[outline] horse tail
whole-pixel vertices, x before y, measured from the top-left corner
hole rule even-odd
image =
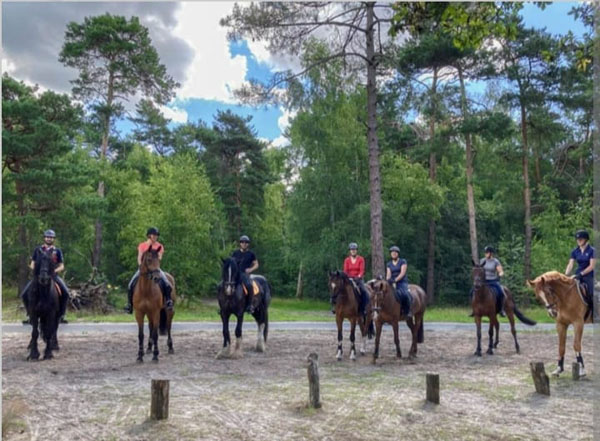
[[[368,327],[367,334],[368,339],[372,339],[374,337],[375,333],[374,325],[372,319],[369,323]]]
[[[417,340],[418,343],[423,343],[424,341],[424,322],[422,318],[420,324],[418,331]]]
[[[533,326],[537,324],[537,322],[524,316],[522,312],[517,308],[516,303],[514,306],[514,312],[518,319],[523,323],[530,326]]]
[[[166,335],[167,333],[167,315],[166,311],[163,307],[160,311],[159,328],[159,334],[162,335]]]

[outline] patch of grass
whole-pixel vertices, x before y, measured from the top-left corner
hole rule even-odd
[[[432,306],[427,309],[425,313],[425,322],[448,322],[469,323],[473,323],[473,318],[469,316],[471,309],[470,307],[446,307]],[[554,320],[547,315],[546,310],[541,307],[537,308],[524,309],[520,311],[527,317],[540,323],[554,323]],[[508,318],[498,317],[501,323],[509,323]],[[488,322],[488,318],[483,318],[483,322]],[[515,322],[520,323],[518,319],[515,316]]]

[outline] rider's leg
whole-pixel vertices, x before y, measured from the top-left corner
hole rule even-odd
[[[165,274],[161,269],[160,273],[161,277],[160,285],[165,299],[165,306],[166,310],[173,310],[173,302],[171,297],[172,287]]]
[[[61,290],[61,294],[59,298],[59,319],[60,323],[67,323],[64,317],[66,313],[67,304],[70,297],[68,289],[63,279],[57,275],[55,277],[55,281],[58,283]]]
[[[128,285],[128,296],[127,298],[128,302],[125,308],[126,312],[131,314],[133,311],[133,307],[132,302],[134,289],[136,284],[139,277],[140,272],[139,269],[138,269],[133,276]]]
[[[502,317],[506,317],[504,309],[504,291],[500,284],[497,282],[492,282],[494,283],[490,284],[493,288],[494,291],[496,291],[496,309],[498,312]]]
[[[250,300],[252,297],[253,293],[253,289],[252,284],[250,278],[248,274],[242,271],[241,276],[241,281],[244,286],[245,286],[246,290],[245,301],[246,299],[245,310],[246,312],[250,312],[251,301]]]
[[[359,308],[359,312],[366,320],[366,314],[367,306],[369,299],[368,294],[366,290],[366,288],[362,279],[357,279],[357,283],[361,294],[361,300]]]

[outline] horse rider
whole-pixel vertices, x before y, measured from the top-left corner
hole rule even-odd
[[[33,270],[36,262],[42,252],[49,255],[54,265],[55,265],[53,279],[59,286],[61,291],[59,298],[59,319],[60,323],[68,323],[64,318],[66,311],[67,303],[69,299],[69,292],[65,283],[61,277],[56,274],[65,270],[62,250],[54,245],[56,234],[54,230],[48,229],[43,233],[44,243],[34,249],[29,266]],[[26,308],[28,311],[29,291],[32,281],[30,280],[25,287],[21,295],[21,297]],[[23,324],[30,323],[29,316],[28,319],[23,321]]]
[[[363,279],[365,272],[365,261],[363,257],[358,254],[358,245],[353,242],[348,245],[349,252],[349,256],[344,259],[343,270],[348,276],[355,283],[359,290],[361,297],[359,305],[359,314],[363,316],[363,319],[366,319],[366,311],[369,300],[369,297],[365,287]]]
[[[249,275],[259,267],[258,261],[254,253],[249,249],[250,239],[247,235],[242,235],[239,239],[240,248],[232,253],[231,257],[236,261],[241,277],[242,284],[244,285],[248,294],[246,297],[246,310],[248,313],[251,304],[250,299],[253,292],[252,284]]]
[[[128,285],[128,303],[125,309],[126,312],[131,314],[133,311],[133,295],[135,286],[139,277],[143,254],[151,248],[159,248],[158,255],[159,260],[161,260],[164,252],[164,245],[158,242],[158,238],[160,234],[159,230],[155,226],[148,229],[146,234],[147,240],[138,244],[138,254],[137,258],[138,268]],[[160,279],[159,284],[165,300],[165,308],[169,311],[173,310],[173,302],[171,298],[172,287],[170,283],[162,269],[160,269]]]
[[[575,261],[578,266],[575,273],[572,278],[577,279],[586,287],[588,295],[593,299],[594,273],[594,267],[596,262],[595,255],[595,250],[589,243],[589,233],[584,230],[578,230],[575,235],[577,247],[572,250],[568,264],[564,273],[567,275],[572,271]]]
[[[487,245],[484,250],[486,256],[480,260],[480,265],[484,268],[485,274],[485,282],[489,289],[490,289],[496,293],[496,304],[497,310],[502,317],[505,317],[504,304],[504,291],[499,281],[499,278],[504,276],[504,272],[500,261],[494,256],[495,252],[494,247]]]
[[[395,283],[395,288],[401,300],[402,314],[405,318],[411,318],[412,314],[411,307],[412,299],[409,292],[407,274],[407,260],[399,258],[400,250],[396,245],[389,248],[391,259],[386,266],[386,279],[393,287]]]

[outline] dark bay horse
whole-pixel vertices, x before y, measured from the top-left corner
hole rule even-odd
[[[247,301],[250,306],[250,312],[255,319],[258,327],[258,332],[256,350],[264,353],[268,334],[268,308],[271,298],[271,288],[265,277],[258,275],[251,276],[252,283],[254,292],[246,293],[242,283],[240,270],[235,260],[231,258],[223,259],[222,276],[221,281],[218,287],[218,299],[223,329],[223,347],[216,358],[239,358],[243,357],[242,346],[242,327]],[[232,314],[236,316],[237,321],[235,331],[236,340],[235,349],[231,353],[231,341],[229,329],[229,319]],[[259,290],[254,290],[255,285]]]
[[[41,328],[43,338],[46,344],[43,358],[46,360],[53,358],[52,349],[58,349],[58,344],[56,336],[59,322],[59,292],[53,279],[55,266],[49,254],[45,253],[40,253],[34,264],[34,277],[29,290],[28,299],[26,306],[32,328],[31,339],[29,345],[30,352],[27,360],[33,361],[37,361],[40,355],[37,342],[39,335],[39,329]]]
[[[134,289],[133,298],[133,306],[138,327],[138,341],[139,345],[137,362],[143,362],[144,348],[144,334],[143,330],[144,318],[148,319],[149,334],[148,353],[153,348],[153,361],[158,361],[159,350],[158,345],[158,333],[160,328],[161,335],[168,334],[167,344],[170,353],[174,353],[171,335],[171,325],[174,311],[165,311],[163,295],[159,285],[160,277],[160,263],[159,254],[161,247],[159,246],[155,249],[151,247],[142,255],[139,279]],[[173,288],[171,295],[174,302],[176,298],[174,278],[168,274],[167,276]]]
[[[426,306],[426,294],[420,286],[409,283],[409,293],[412,297],[411,308],[413,314],[413,318],[407,318],[402,315],[402,309],[394,294],[395,288],[385,280],[379,279],[367,282],[373,293],[372,297],[373,319],[376,331],[375,350],[373,356],[373,364],[379,356],[379,345],[383,323],[387,323],[391,324],[394,334],[394,342],[396,346],[396,356],[401,359],[401,351],[399,342],[398,327],[399,322],[405,320],[412,334],[412,342],[408,357],[411,359],[417,356],[417,343],[423,343],[424,339],[423,323]]]
[[[567,331],[568,327],[573,323],[574,331],[573,347],[576,353],[576,359],[580,366],[580,376],[585,376],[583,358],[581,354],[584,323],[591,323],[593,318],[588,312],[588,307],[577,288],[576,281],[565,275],[556,271],[549,271],[526,283],[535,290],[535,295],[545,306],[550,316],[556,320],[556,327],[559,339],[559,354],[558,366],[551,374],[558,377],[564,370],[564,360]]]
[[[493,348],[497,348],[499,341],[499,322],[497,318],[498,311],[497,308],[496,295],[485,282],[485,272],[483,265],[473,262],[472,276],[473,284],[473,295],[471,304],[476,325],[477,331],[477,347],[474,355],[481,356],[481,319],[486,315],[489,319],[489,342],[487,354],[493,355]],[[510,290],[502,285],[504,292],[504,308],[510,323],[511,330],[514,340],[516,352],[520,354],[520,347],[517,339],[514,316],[516,315],[519,320],[523,323],[530,326],[533,326],[537,323],[523,315],[517,307]],[[494,328],[496,333],[495,343],[493,338]]]
[[[349,320],[351,325],[350,336],[351,345],[350,356],[350,360],[356,360],[355,337],[355,330],[358,322],[361,331],[362,339],[362,343],[360,352],[363,356],[366,351],[366,343],[367,335],[370,339],[373,333],[373,328],[370,311],[370,303],[367,308],[366,322],[359,312],[359,301],[354,290],[353,284],[347,274],[338,270],[334,272],[329,272],[329,287],[331,294],[331,301],[334,306],[338,335],[338,343],[336,356],[337,360],[341,360],[343,355],[342,342],[343,337],[342,332],[344,319]]]

